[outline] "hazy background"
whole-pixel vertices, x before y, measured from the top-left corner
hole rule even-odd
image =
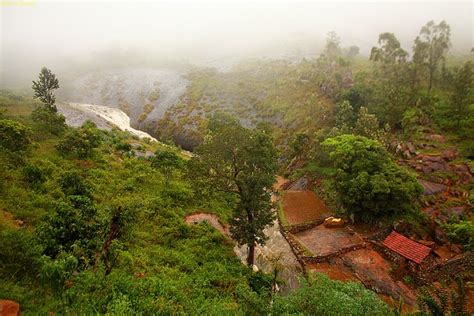
[[[288,1],[171,1],[143,2],[109,1],[57,2],[36,1],[32,6],[0,6],[0,86],[18,86],[27,83],[37,75],[41,66],[45,65],[60,72],[75,72],[106,63],[165,64],[184,62],[203,64],[217,64],[248,57],[266,57],[315,56],[321,48],[329,31],[336,31],[341,38],[342,46],[358,45],[362,54],[367,54],[381,32],[394,32],[406,50],[411,51],[412,44],[422,25],[432,19],[438,22],[445,19],[451,27],[452,53],[467,54],[473,45],[473,5],[471,1],[455,2],[408,1],[398,2],[381,1],[361,2]]]

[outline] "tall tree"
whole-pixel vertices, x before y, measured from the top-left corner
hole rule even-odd
[[[332,31],[327,34],[326,43],[323,53],[328,58],[333,59],[337,56],[341,54],[340,42],[340,38],[337,34],[336,32]]]
[[[413,62],[419,66],[428,70],[428,94],[431,92],[433,84],[434,77],[439,65],[445,58],[445,56],[450,46],[450,27],[444,20],[437,24],[433,21],[429,21],[426,25],[421,28],[419,36],[415,39],[415,44],[413,48]]]
[[[410,97],[409,90],[409,84],[407,84],[406,77],[409,73],[408,64],[406,61],[408,55],[406,51],[402,49],[400,43],[394,34],[386,32],[380,34],[378,39],[379,47],[372,47],[370,59],[375,63],[374,72],[374,80],[370,83],[373,93],[368,105],[371,111],[376,114],[383,123],[388,123],[393,127],[399,127],[404,112],[409,102]]]
[[[471,61],[467,61],[464,65],[457,73],[454,79],[453,85],[454,89],[450,102],[452,110],[452,114],[457,124],[458,129],[462,120],[469,117],[470,108],[474,101],[473,76],[473,65]]]
[[[230,230],[232,236],[239,244],[248,246],[247,264],[251,266],[254,262],[255,248],[257,244],[263,245],[267,239],[263,230],[272,223],[274,216],[272,211],[271,190],[277,169],[277,153],[270,137],[264,131],[246,129],[235,120],[225,116],[215,116],[209,124],[209,133],[202,144],[196,150],[196,154],[190,161],[190,171],[199,184],[207,185],[215,189],[236,196]]]
[[[385,65],[389,66],[394,64],[399,63],[405,62],[408,55],[406,51],[402,49],[400,43],[396,37],[393,33],[386,32],[380,34],[378,39],[379,47],[373,47],[371,51],[370,60],[377,62],[381,62],[384,66]]]
[[[58,111],[55,105],[56,98],[53,91],[59,88],[59,82],[55,75],[50,70],[43,66],[39,75],[38,81],[33,81],[32,89],[34,90],[34,98],[38,98],[42,102],[43,102],[48,109],[54,112]]]
[[[346,49],[345,54],[348,58],[353,58],[360,54],[360,48],[357,46],[353,45]]]

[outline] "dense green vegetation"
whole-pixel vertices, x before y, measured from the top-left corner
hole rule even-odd
[[[7,140],[1,145],[0,238],[0,297],[19,301],[25,314],[67,313],[154,314],[219,314],[223,313],[254,314],[305,312],[298,302],[323,289],[333,288],[335,292],[328,292],[324,301],[316,300],[308,301],[309,311],[324,310],[325,306],[337,306],[341,295],[345,297],[339,311],[352,314],[387,313],[385,305],[371,292],[353,284],[342,285],[322,277],[311,281],[289,298],[277,296],[278,304],[271,305],[271,278],[248,268],[233,254],[231,241],[206,224],[191,226],[184,223],[183,216],[198,209],[213,211],[226,221],[235,202],[225,194],[196,189],[196,185],[183,168],[188,162],[181,154],[159,144],[142,142],[120,131],[100,131],[90,123],[78,129],[68,128],[56,113],[47,115],[49,122],[57,122],[58,127],[39,124],[32,112],[39,105],[27,97],[2,91],[2,133],[20,132],[14,140],[24,144],[22,160],[12,159],[17,153]],[[138,144],[144,149],[158,152],[150,161],[131,155],[130,144]],[[268,136],[258,134],[259,144],[268,142]],[[8,214],[23,222],[15,222]]]

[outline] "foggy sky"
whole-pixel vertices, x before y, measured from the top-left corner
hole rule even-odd
[[[103,56],[115,52],[131,52],[148,55],[154,58],[182,59],[191,61],[246,57],[271,56],[276,57],[296,51],[306,54],[316,54],[321,47],[328,31],[336,31],[341,38],[342,46],[358,45],[362,52],[367,54],[372,46],[376,45],[378,34],[385,32],[394,32],[406,50],[411,51],[412,44],[422,25],[432,19],[438,22],[445,19],[451,27],[452,52],[466,54],[473,45],[474,14],[472,1],[454,2],[407,2],[372,1],[368,2],[273,1],[199,1],[119,2],[115,1],[99,2],[92,1],[74,2],[45,2],[37,0],[33,6],[0,6],[1,15],[0,38],[0,83],[15,72],[32,71],[36,74],[42,65],[52,66],[90,60],[95,56]]]

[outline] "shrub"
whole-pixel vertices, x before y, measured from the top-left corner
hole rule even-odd
[[[62,141],[58,143],[56,147],[61,154],[65,156],[72,156],[81,159],[90,158],[93,154],[93,150],[100,145],[101,141],[100,133],[94,125],[89,124],[85,125],[79,129],[74,129],[67,133]]]
[[[75,195],[69,197],[69,203],[63,202],[57,202],[54,212],[43,218],[36,231],[41,244],[44,245],[44,253],[52,258],[56,258],[61,253],[65,252],[70,253],[80,259],[82,264],[87,265],[92,263],[96,252],[100,244],[101,224],[98,218],[96,209],[92,202],[88,197]]]
[[[14,152],[18,152],[25,151],[31,143],[31,129],[18,122],[11,120],[6,119],[2,119],[0,122],[0,146],[10,151]]]
[[[467,220],[463,220],[456,223],[449,223],[444,225],[448,236],[453,242],[462,244],[467,250],[474,250],[474,225],[471,221]]]
[[[34,186],[36,186],[42,183],[46,180],[46,178],[43,172],[38,166],[29,164],[23,168],[23,170],[25,181]]]
[[[181,169],[184,165],[184,160],[177,155],[176,153],[168,151],[157,150],[154,155],[151,159],[151,166],[159,170],[164,174],[166,181],[169,181],[171,178],[173,170]]]
[[[65,119],[63,115],[53,111],[43,106],[37,108],[32,112],[31,116],[34,122],[35,122],[43,129],[49,132],[54,135],[59,135],[63,133],[66,128]]]
[[[386,304],[377,297],[376,294],[366,289],[360,283],[349,282],[333,281],[323,274],[309,275],[308,280],[304,280],[302,287],[289,294],[288,296],[276,296],[273,307],[273,314],[277,315],[286,314],[327,315],[390,315],[390,311]]]
[[[85,181],[83,177],[76,171],[70,171],[65,173],[64,173],[59,181],[59,185],[61,189],[66,196],[73,195],[80,195],[84,196],[91,197],[91,189],[89,185]]]
[[[0,222],[0,274],[7,276],[16,276],[20,277],[28,275],[34,277],[35,277],[39,267],[39,260],[41,253],[41,248],[33,236],[28,230],[21,228],[21,229],[5,227]]]

